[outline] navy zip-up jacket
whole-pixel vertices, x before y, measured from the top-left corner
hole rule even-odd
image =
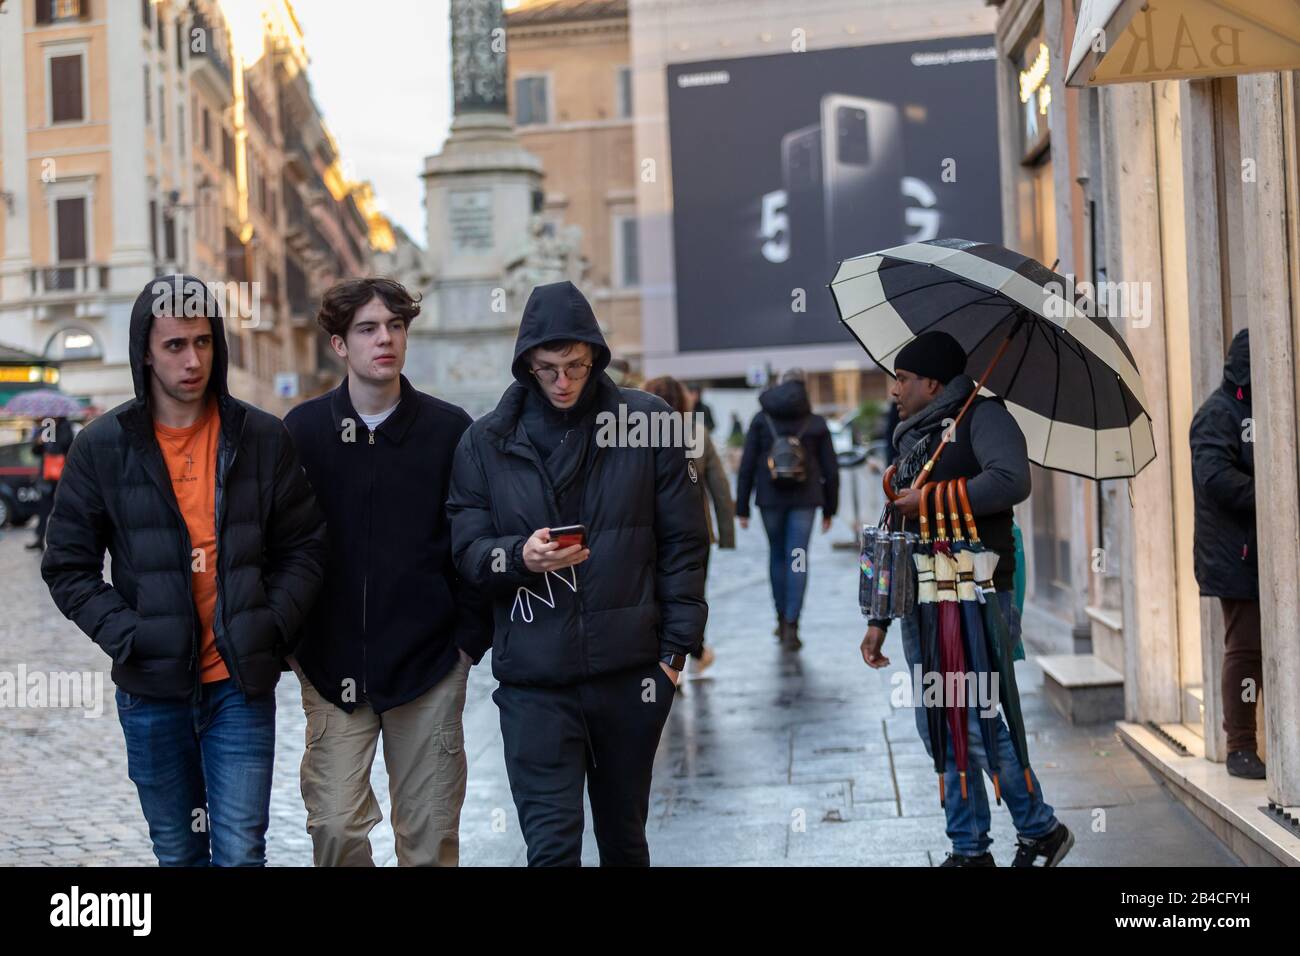
[[[415,699],[437,684],[456,663],[458,646],[477,662],[492,642],[486,603],[460,579],[452,562],[450,527],[445,508],[454,451],[471,418],[463,409],[416,390],[403,375],[399,406],[371,433],[350,401],[346,379],[333,391],[294,408],[284,419],[327,521],[329,550],[321,596],[309,613],[293,653],[303,672],[322,696],[349,713],[363,700],[379,713]]]

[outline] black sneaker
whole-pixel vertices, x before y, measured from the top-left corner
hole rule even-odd
[[[1018,848],[1012,867],[1053,867],[1058,865],[1074,845],[1074,836],[1064,824],[1058,823],[1057,827],[1046,836],[1038,839],[1029,839],[1018,836]],[[1045,862],[1039,863],[1040,858]]]
[[[1226,767],[1228,773],[1233,776],[1248,779],[1266,779],[1266,768],[1264,763],[1254,751],[1241,750],[1232,752],[1227,756]]]
[[[991,853],[986,852],[976,856],[970,856],[953,853],[948,853],[944,862],[940,864],[940,868],[953,867],[996,867],[996,863]]]
[[[25,545],[25,550],[36,551],[34,550],[44,551],[44,543],[41,541],[34,541]]]

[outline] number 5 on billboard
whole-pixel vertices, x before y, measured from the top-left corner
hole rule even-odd
[[[760,236],[766,240],[761,248],[764,258],[773,263],[785,262],[790,256],[790,239],[789,218],[786,212],[787,194],[785,190],[775,190],[762,196],[762,206]]]

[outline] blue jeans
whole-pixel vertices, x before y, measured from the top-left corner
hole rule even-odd
[[[770,571],[771,587],[776,610],[786,621],[797,622],[801,611],[807,578],[808,548],[816,511],[813,507],[792,508],[761,508],[760,512],[770,547]]]
[[[944,786],[946,799],[947,833],[957,854],[973,856],[987,852],[993,841],[990,837],[991,813],[983,777],[989,768],[979,724],[979,708],[968,707],[968,799],[962,798],[952,745],[949,740]],[[1027,789],[1022,766],[1016,754],[1009,730],[1000,714],[995,721],[1001,793],[1019,835],[1028,839],[1042,838],[1057,826],[1053,808],[1044,801],[1041,785],[1033,774],[1033,793]],[[921,662],[919,618],[916,614],[902,618],[903,649],[910,670],[914,675]],[[1010,629],[1013,641],[1020,641],[1020,621],[1011,592],[998,592],[997,596]],[[921,705],[921,688],[913,686],[914,713],[919,733],[928,753],[932,754],[925,708]]]
[[[232,679],[203,684],[198,702],[137,696],[117,689],[115,699],[125,738],[130,778],[136,785],[156,857],[161,866],[264,866],[275,739],[275,694],[247,700]]]

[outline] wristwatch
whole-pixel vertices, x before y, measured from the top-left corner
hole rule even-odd
[[[669,667],[679,672],[684,669],[686,662],[686,656],[679,653],[665,654],[660,657],[661,663],[665,664]]]

